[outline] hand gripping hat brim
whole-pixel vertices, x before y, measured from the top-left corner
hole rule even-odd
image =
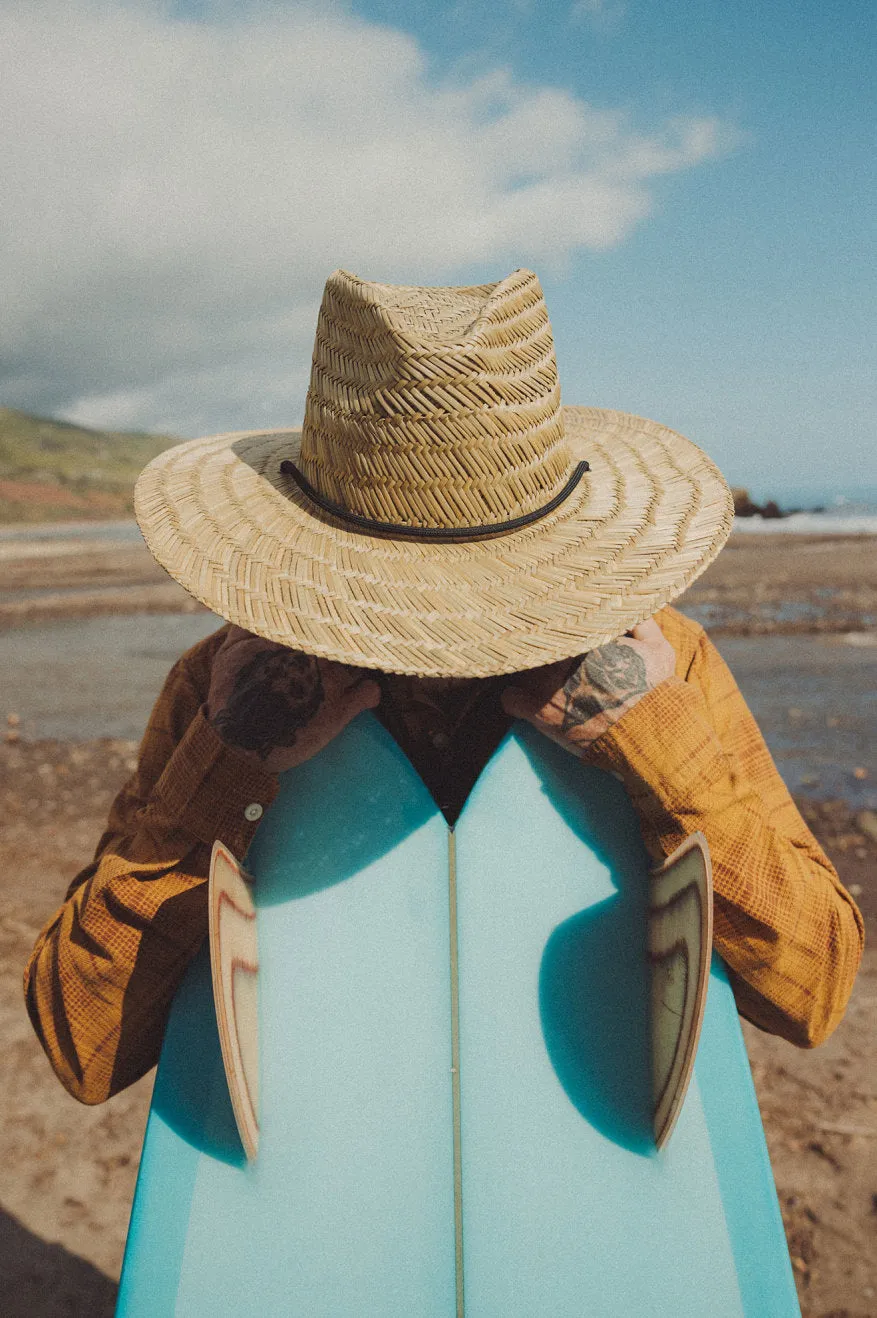
[[[518,270],[498,284],[459,289],[409,288],[370,284],[338,270],[328,281],[320,315],[303,429],[236,433],[182,443],[161,454],[142,473],[135,491],[135,514],[153,556],[189,593],[227,620],[272,641],[350,665],[415,675],[483,677],[522,670],[569,658],[615,638],[680,595],[717,555],[733,526],[732,496],[718,469],[695,444],[655,422],[615,411],[560,405],[550,326],[536,275]]]

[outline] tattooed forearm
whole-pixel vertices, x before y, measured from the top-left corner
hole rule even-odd
[[[656,620],[649,617],[616,640],[586,652],[570,666],[559,662],[518,676],[518,680],[503,691],[502,704],[507,713],[522,718],[581,758],[587,757],[589,748],[609,731],[613,724],[626,717],[638,701],[675,675],[677,659],[674,649],[664,636]]]
[[[276,748],[293,746],[299,731],[314,718],[324,699],[324,689],[317,659],[291,650],[260,652],[241,668],[236,677],[234,686],[224,706],[213,719],[214,726],[224,740],[244,750],[254,752],[264,759]]]
[[[608,644],[587,653],[582,661],[566,680],[563,686],[563,715],[559,732],[565,733],[576,727],[583,726],[599,714],[617,708],[648,691],[646,666],[642,656],[630,646],[617,643]]]

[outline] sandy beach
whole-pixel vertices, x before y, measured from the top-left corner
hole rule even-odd
[[[4,1279],[3,1318],[112,1315],[152,1077],[99,1108],[83,1108],[68,1097],[54,1079],[29,1026],[21,997],[21,970],[37,932],[59,903],[69,880],[90,857],[114,793],[131,768],[149,683],[170,666],[171,640],[155,640],[140,704],[131,706],[110,737],[93,721],[102,696],[90,669],[83,669],[82,686],[41,705],[24,682],[15,688],[21,708],[0,704],[0,721],[11,716],[0,751],[0,857],[5,881],[0,931],[0,1042],[6,1062],[0,1082],[3,1179],[0,1191],[0,1274]],[[737,536],[679,605],[705,624],[719,646],[738,653],[752,682],[759,638],[801,638],[801,666],[795,671],[795,644],[783,645],[780,671],[796,677],[795,697],[785,700],[770,727],[777,746],[822,747],[826,768],[806,769],[800,756],[778,761],[805,817],[862,907],[872,945],[877,927],[877,817],[867,792],[877,790],[870,724],[860,722],[844,733],[845,702],[863,703],[877,666],[877,538],[765,536]],[[846,1019],[825,1046],[808,1053],[748,1026],[744,1027],[805,1318],[873,1318],[877,1313],[877,1041],[877,952],[869,945]],[[197,614],[200,608],[156,566],[136,537],[114,539],[60,529],[45,537],[0,535],[0,627],[20,665],[29,652],[36,671],[44,660],[45,630],[89,619]],[[45,735],[65,710],[80,720],[61,735]],[[820,705],[807,701],[808,684],[819,680]],[[148,651],[149,623],[144,619],[142,650]]]

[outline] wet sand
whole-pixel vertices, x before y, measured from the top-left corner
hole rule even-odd
[[[3,1318],[111,1315],[152,1080],[148,1077],[101,1108],[83,1108],[66,1095],[50,1072],[21,1005],[21,970],[39,927],[53,913],[70,879],[91,855],[113,794],[129,771],[145,707],[183,642],[165,615],[203,634],[215,624],[209,615],[181,619],[194,605],[135,544],[61,535],[46,541],[0,539],[0,617],[7,666],[33,668],[33,683],[45,696],[33,723],[9,727],[12,740],[0,745],[0,858],[5,888],[0,933],[0,1046],[7,1063],[0,1074],[0,1140],[4,1173],[0,1190],[0,1266]],[[863,909],[871,942],[877,927],[877,818],[866,807],[876,770],[866,697],[877,669],[877,541],[863,538],[760,546],[751,535],[731,544],[680,605],[709,625],[740,681],[745,667],[752,700],[803,813]],[[877,1059],[877,951],[869,948],[846,1019],[825,1046],[807,1053],[747,1026],[745,1030],[805,1318],[870,1318],[877,1314]],[[62,625],[65,618],[111,621],[122,635],[117,674],[96,688],[95,633]],[[814,772],[803,756],[814,744],[842,776],[806,787],[796,779]],[[96,737],[92,718],[102,706],[116,710],[115,738]],[[55,635],[57,660],[67,654],[67,677],[45,659],[47,623]],[[127,616],[147,591],[153,621]],[[137,651],[140,677],[131,697],[132,653]]]
[[[801,536],[789,534],[762,535],[749,533],[733,535],[715,561],[677,603],[716,635],[790,635],[812,633],[846,633],[866,635],[877,630],[877,536]]]

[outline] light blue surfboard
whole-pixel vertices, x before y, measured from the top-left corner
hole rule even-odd
[[[452,834],[411,765],[378,721],[366,713],[315,759],[288,773],[245,861],[255,880],[259,948],[260,1138],[258,1159],[248,1165],[238,1137],[221,1059],[206,950],[196,958],[175,1000],[158,1070],[132,1215],[117,1308],[119,1318],[256,1318],[632,1318],[796,1318],[800,1314],[759,1113],[730,985],[715,956],[694,1075],[672,1137],[659,1153],[652,1138],[646,938],[648,865],[634,812],[621,785],[518,724],[486,767]]]

